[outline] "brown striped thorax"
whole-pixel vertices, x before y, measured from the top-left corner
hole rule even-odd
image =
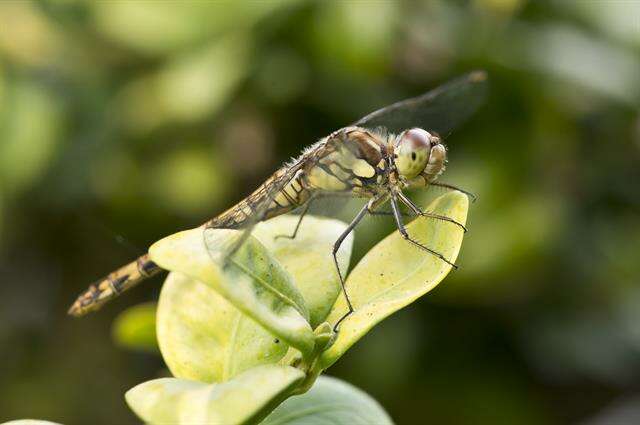
[[[306,186],[314,190],[324,192],[341,192],[348,191],[358,196],[370,197],[389,190],[389,185],[412,186],[423,186],[435,180],[445,169],[446,149],[438,136],[419,128],[408,129],[397,135],[389,134],[382,130],[373,131],[358,127],[348,127],[333,133],[313,148],[317,151],[325,151],[317,161],[311,163],[305,177]]]

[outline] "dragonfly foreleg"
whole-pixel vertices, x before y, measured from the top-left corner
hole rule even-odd
[[[282,238],[295,239],[296,236],[301,225],[303,219],[307,213],[314,198],[310,198],[304,206],[302,211],[301,212],[293,233],[290,235],[281,234],[275,236],[275,239]]]
[[[453,185],[451,185],[446,183],[435,181],[433,181],[428,184],[432,186],[440,187],[452,190],[455,190],[465,194],[466,195],[471,198],[472,202],[474,202],[474,204],[478,197],[474,194],[468,191],[462,189]]]
[[[401,192],[398,192],[397,195],[401,202],[405,205],[417,215],[425,217],[449,222],[454,224],[458,226],[465,232],[467,232],[467,229],[464,225],[449,217],[441,215],[423,211],[409,198]]]
[[[354,309],[346,291],[345,282],[339,267],[337,257],[337,253],[344,239],[352,232],[359,222],[363,219],[365,215],[373,210],[373,206],[377,200],[376,199],[372,199],[361,209],[352,221],[338,238],[334,244],[332,252],[334,262],[340,281],[341,287],[347,303],[348,308],[348,312],[343,315],[336,323],[333,329],[337,333],[338,327],[343,320],[353,313]]]
[[[391,206],[394,213],[394,216],[398,230],[404,239],[411,243],[415,246],[435,256],[451,266],[456,269],[459,267],[447,259],[440,253],[429,248],[417,241],[412,238],[408,233],[403,222],[399,207],[397,201],[397,197],[395,192],[390,199]]]

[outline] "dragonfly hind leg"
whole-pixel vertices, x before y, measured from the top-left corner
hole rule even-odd
[[[313,199],[309,199],[311,200],[308,200],[300,214],[298,221],[292,234],[290,235],[283,234],[277,235],[276,234],[275,239],[284,238],[291,239],[295,239],[302,222],[303,219],[307,213],[309,209]]]
[[[334,262],[340,281],[342,291],[344,295],[349,310],[337,321],[333,328],[334,332],[337,332],[339,326],[348,316],[354,312],[353,306],[346,291],[345,282],[341,272],[337,258],[337,253],[344,239],[354,230],[357,225],[364,217],[368,213],[372,211],[372,206],[375,200],[371,200],[360,210],[356,216],[334,243],[332,254]]]

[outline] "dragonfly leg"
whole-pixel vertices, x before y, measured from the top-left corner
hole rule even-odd
[[[304,217],[307,213],[313,200],[314,199],[309,199],[305,205],[304,204],[303,210],[302,210],[297,223],[293,232],[291,235],[282,234],[278,235],[275,236],[275,239],[282,238],[295,239],[301,224]]]
[[[343,315],[336,323],[333,329],[337,333],[338,327],[343,320],[353,313],[354,309],[345,288],[345,282],[339,267],[337,257],[337,253],[343,241],[354,229],[366,214],[370,212],[372,203],[371,200],[363,207],[345,230],[338,238],[334,244],[332,253],[335,265],[340,281],[341,287],[347,303],[348,308],[348,312]]]
[[[477,199],[476,195],[468,191],[462,189],[453,185],[441,182],[435,181],[429,183],[430,186],[434,186],[441,187],[452,190],[455,190],[465,194],[465,195],[469,196],[474,204]]]
[[[447,259],[441,254],[429,248],[417,241],[412,238],[408,233],[404,225],[397,202],[397,198],[394,193],[390,200],[391,205],[398,230],[404,239],[411,243],[415,246],[435,256],[451,266],[456,269],[459,267]]]
[[[391,211],[369,211],[370,215],[375,216],[392,216],[395,214]],[[411,215],[404,212],[400,212],[403,217],[410,217]]]
[[[401,192],[398,192],[397,195],[401,202],[404,204],[410,209],[417,215],[421,216],[435,219],[449,222],[454,224],[458,226],[466,233],[467,229],[464,225],[449,217],[441,215],[423,211],[410,199]]]

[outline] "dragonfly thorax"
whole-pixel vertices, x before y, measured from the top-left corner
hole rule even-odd
[[[393,153],[394,151],[394,161],[397,171],[401,178],[406,180],[410,180],[422,175],[429,181],[433,180],[444,171],[446,159],[446,148],[440,142],[440,138],[436,135],[419,128],[413,128],[403,132],[395,138]]]

